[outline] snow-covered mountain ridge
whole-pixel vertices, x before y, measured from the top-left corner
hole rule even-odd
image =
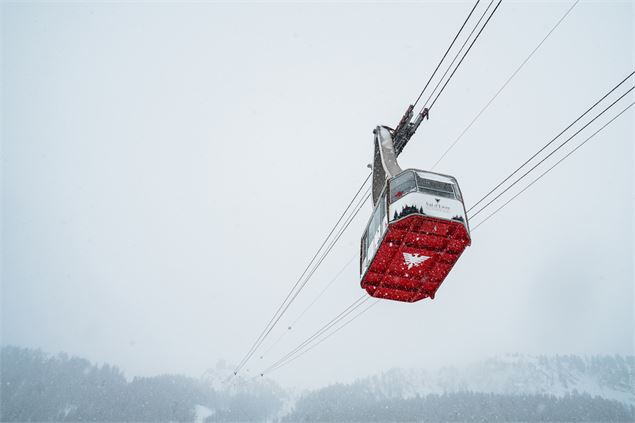
[[[557,356],[533,356],[514,354],[492,358],[461,367],[445,367],[434,370],[406,369],[394,368],[382,373],[355,381],[353,385],[378,398],[407,398],[421,395],[468,391],[501,394],[547,394],[559,397],[576,392],[618,401],[630,405],[635,405],[635,356],[597,356],[583,357],[575,355]]]
[[[221,363],[198,378],[169,374],[128,379],[116,366],[92,364],[87,360],[62,354],[50,355],[34,349],[6,346],[0,350],[0,421],[183,421],[216,422],[239,421],[315,422],[426,421],[465,422],[466,415],[474,422],[544,421],[635,422],[634,378],[635,358],[615,356],[580,357],[576,356],[535,357],[516,355],[493,358],[465,366],[423,370],[394,369],[348,383],[339,383],[302,391],[282,387],[270,378],[257,375],[233,375],[233,367]]]

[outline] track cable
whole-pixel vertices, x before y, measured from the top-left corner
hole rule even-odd
[[[635,74],[635,71],[633,71],[617,84],[598,100],[588,108],[571,123],[534,154],[511,173],[468,209],[467,214],[475,208],[522,169],[546,149],[590,112],[604,100],[614,92]],[[480,212],[480,210],[472,216],[472,217]]]
[[[555,149],[528,170],[511,184],[498,194],[485,205],[469,217],[470,220],[480,213],[508,191],[519,182],[525,178],[529,174],[578,135],[581,132],[585,129],[627,95],[635,89],[635,86],[632,87],[588,122],[579,129],[572,135],[563,142]]]
[[[461,58],[459,62],[450,75],[428,108],[430,111],[436,103],[438,99],[443,92],[454,75],[476,42],[491,19],[498,9],[502,1],[503,0],[499,0],[494,9],[488,17],[483,25],[480,29],[476,36],[470,44],[468,48]]]
[[[438,160],[434,164],[431,169],[434,170],[436,167],[446,156],[462,138],[465,134],[488,108],[514,78],[525,65],[533,56],[570,13],[580,0],[576,0],[572,5],[556,23],[546,35],[514,71],[503,84],[494,95],[481,109],[467,126],[444,152]]]
[[[263,330],[253,343],[248,351],[233,372],[235,376],[244,366],[253,355],[273,328],[284,312],[282,310],[286,310],[291,303],[290,298],[308,271],[309,269],[332,235],[366,184],[369,181],[372,174],[369,174],[365,179],[345,209],[341,214],[336,223],[330,231],[318,249],[288,293],[285,298],[276,311]]]
[[[480,0],[477,0],[467,17],[460,28],[452,41],[450,45],[437,65],[435,69],[425,85],[423,89],[413,104],[413,107],[416,106],[438,70],[461,33],[472,15],[474,11],[480,2]]]
[[[571,151],[559,160],[520,191],[508,200],[475,226],[471,231],[475,230],[487,221],[524,192],[557,166],[581,147],[623,114],[635,104],[635,102],[631,102],[628,106],[593,133]]]

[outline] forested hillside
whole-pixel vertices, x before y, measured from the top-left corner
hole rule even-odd
[[[347,384],[337,384],[296,394],[282,388],[270,379],[228,378],[231,369],[221,365],[204,373],[200,378],[172,375],[127,379],[121,370],[108,364],[94,365],[87,360],[62,354],[51,355],[35,350],[8,346],[2,348],[0,372],[1,390],[1,421],[174,421],[239,422],[260,421],[283,422],[413,422],[534,422],[631,422],[635,420],[633,402],[633,357],[533,357],[514,356],[492,359],[462,368],[443,368],[435,371],[395,369]]]

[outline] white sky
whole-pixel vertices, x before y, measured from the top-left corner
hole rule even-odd
[[[424,84],[471,7],[472,2],[258,4],[110,2],[2,2],[2,343],[61,351],[120,366],[128,376],[176,372],[197,376],[220,360],[237,363],[278,306],[367,173],[375,124],[395,125]],[[473,234],[473,242],[437,293],[437,299],[410,304],[383,302],[307,355],[270,376],[282,383],[308,386],[345,380],[394,367],[419,367],[476,360],[491,355],[513,352],[536,354],[633,354],[633,114],[631,110]],[[468,207],[633,69],[633,5],[629,2],[584,2],[580,3],[436,170],[457,177]],[[429,168],[569,7],[571,2],[504,2],[399,160],[403,167]],[[362,294],[357,267],[358,242],[371,209],[368,204],[263,347],[267,347],[354,254],[353,263],[267,358],[247,365],[252,374],[288,351]]]

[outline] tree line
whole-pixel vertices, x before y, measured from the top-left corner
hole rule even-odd
[[[440,394],[417,395],[407,398],[382,396],[363,384],[336,384],[307,392],[297,400],[294,407],[283,416],[284,391],[274,384],[248,384],[242,389],[213,388],[209,381],[177,375],[163,375],[152,377],[137,377],[128,381],[120,369],[110,365],[95,365],[84,359],[61,354],[50,356],[38,350],[13,347],[2,347],[0,359],[0,421],[91,421],[184,422],[195,421],[197,405],[207,407],[211,413],[205,422],[247,422],[264,421],[284,423],[291,422],[512,422],[635,422],[635,408],[620,402],[576,392],[559,397],[543,394],[495,394],[469,391]],[[613,359],[603,383],[624,384],[622,363]],[[606,362],[579,363],[589,371],[606,371]]]

